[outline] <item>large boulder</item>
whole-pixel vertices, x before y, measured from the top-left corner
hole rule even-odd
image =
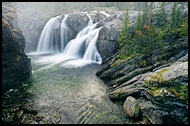
[[[117,11],[113,14],[105,18],[98,23],[98,27],[102,27],[99,33],[99,35],[97,45],[99,51],[101,56],[102,56],[103,61],[104,61],[113,55],[118,51],[119,47],[119,43],[120,33],[124,18],[125,18],[125,12],[123,11]],[[133,30],[135,26],[136,20],[138,15],[138,11],[130,11],[129,16],[131,22],[131,26],[130,29]]]
[[[104,61],[108,58],[116,53],[118,49],[119,45],[118,41],[120,37],[120,33],[122,21],[121,19],[117,18],[117,15],[113,15],[113,16],[108,17],[104,20],[100,22],[99,23],[98,25],[102,26],[101,31],[100,29],[97,45],[97,47],[101,56],[103,60]]]
[[[79,32],[88,25],[89,17],[85,14],[79,13],[75,13],[73,14],[69,14],[67,19],[66,22],[69,27],[73,33],[74,32],[76,34]]]
[[[127,113],[128,116],[133,117],[138,117],[139,115],[139,106],[137,104],[136,99],[131,96],[127,97],[127,98],[123,105],[125,113]]]

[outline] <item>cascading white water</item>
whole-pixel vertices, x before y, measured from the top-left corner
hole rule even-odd
[[[50,19],[45,26],[42,31],[38,44],[37,48],[37,52],[63,52],[66,44],[69,40],[68,39],[68,34],[69,30],[65,22],[68,16],[69,15],[65,15],[60,25],[60,30],[59,32],[59,27],[58,18],[60,18],[60,16],[55,17]],[[60,40],[59,37],[59,33],[60,35]],[[57,29],[58,31],[58,32],[56,31]]]
[[[88,27],[89,26],[93,25],[93,22],[89,14],[87,12],[87,16],[89,17]]]
[[[37,52],[44,52],[53,51],[49,49],[52,49],[50,48],[49,47],[50,44],[53,40],[53,32],[52,34],[54,24],[56,20],[59,16],[52,18],[47,22],[47,23],[43,29],[39,40],[37,48]]]
[[[99,28],[94,30],[95,32],[95,34],[94,34],[92,39],[90,43],[88,43],[88,46],[83,57],[84,60],[90,60],[98,62],[100,65],[102,63],[102,59],[100,55],[97,50],[96,46],[96,42],[98,38],[99,30],[100,32],[101,27]]]
[[[66,24],[66,20],[68,16],[69,15],[65,15],[65,16],[61,23],[61,52],[65,51],[64,50],[65,45],[66,47],[66,42],[70,41],[68,39],[68,28]]]
[[[102,61],[101,57],[97,50],[96,46],[96,42],[98,37],[99,32],[101,28],[96,28],[97,24],[98,23],[92,24],[91,25],[92,20],[93,19],[89,18],[90,19],[88,25],[88,26],[78,33],[76,38],[70,41],[67,45],[65,49],[64,54],[72,56],[77,58],[81,58],[85,60],[90,60],[99,63],[103,62]],[[80,49],[83,47],[85,49],[84,54],[81,54]]]
[[[55,38],[55,34],[54,29],[57,19],[61,16],[58,16],[49,20],[45,26],[41,34],[38,45],[37,50],[37,52],[48,52],[52,51],[54,52],[58,52],[57,50],[60,49],[61,55],[59,54],[60,57],[62,55],[63,61],[59,59],[59,61],[58,62],[54,61],[57,63],[61,63],[59,62],[65,61],[69,59],[76,59],[75,62],[76,64],[80,62],[80,65],[83,64],[87,63],[85,62],[92,63],[96,63],[100,64],[102,63],[102,59],[100,55],[97,50],[96,45],[96,40],[97,42],[99,32],[101,28],[96,28],[97,24],[98,23],[93,24],[93,22],[89,14],[87,12],[87,17],[88,15],[89,19],[87,27],[86,27],[79,32],[75,38],[69,41],[68,36],[69,29],[66,23],[66,22],[68,15],[65,15],[61,23],[60,28],[60,42],[53,43]],[[54,44],[60,44],[58,45],[52,45]],[[47,61],[45,58],[43,61]],[[54,48],[50,47],[53,46],[54,46]],[[53,56],[52,59],[54,59]],[[72,63],[73,64],[74,60]]]

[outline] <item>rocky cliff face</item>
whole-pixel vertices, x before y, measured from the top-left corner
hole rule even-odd
[[[118,41],[121,24],[121,22],[124,16],[124,13],[122,13],[111,20],[107,22],[102,22],[99,24],[103,26],[102,33],[100,32],[98,46],[101,54],[104,60],[103,64],[103,68],[98,72],[97,71],[97,76],[104,81],[109,88],[109,96],[112,101],[121,103],[122,101],[124,110],[127,116],[131,118],[135,124],[143,123],[144,124],[150,123],[151,124],[187,124],[188,122],[188,37],[179,38],[179,33],[175,33],[171,36],[167,37],[162,41],[166,43],[164,49],[166,53],[161,56],[155,52],[155,54],[151,56],[144,56],[138,57],[138,60],[143,60],[147,61],[145,66],[143,62],[136,64],[135,59],[129,58],[124,60],[120,60],[117,56],[118,45],[119,41]],[[130,12],[131,22],[131,31],[135,25],[138,13],[134,12]],[[188,15],[188,14],[185,8],[181,16],[184,17]],[[156,26],[159,23],[156,17],[154,17],[153,22]],[[117,45],[111,49],[113,44]],[[159,57],[161,60],[158,62]],[[111,52],[108,51],[110,48]]]
[[[136,111],[134,106],[128,105],[126,101],[132,96],[138,109],[140,107],[140,113],[138,118],[142,118],[135,123],[151,123],[155,124],[176,123],[185,124],[183,123],[188,123],[188,52],[188,38],[181,38],[178,43],[176,43],[172,46],[165,47],[167,51],[166,55],[164,55],[161,62],[156,62],[158,55],[151,59],[156,61],[150,65],[145,67],[135,63],[133,59],[128,59],[121,61],[115,55],[113,58],[103,65],[103,69],[98,72],[97,75],[99,77],[108,85],[109,89],[109,96],[111,100],[116,101],[123,101],[125,110],[129,110],[126,115],[135,115]],[[143,59],[143,57],[139,57],[139,59]],[[148,61],[150,57],[146,57]]]
[[[8,3],[3,3],[2,10],[2,69],[2,93],[3,93],[8,90],[15,87],[22,82],[27,78],[28,78],[31,73],[31,62],[29,58],[25,55],[24,51],[25,43],[25,39],[23,35],[22,36],[22,32],[20,29],[17,24],[17,17],[15,9]]]
[[[115,56],[111,57],[109,61],[108,61],[103,65],[103,69],[98,72],[97,75],[101,79],[108,85],[109,89],[109,96],[111,100],[116,101],[122,101],[124,104],[124,110],[131,110],[126,112],[129,117],[134,118],[138,118],[138,121],[134,121],[133,123],[143,123],[164,124],[177,123],[184,124],[188,123],[188,60],[188,38],[179,38],[174,35],[173,37],[179,41],[170,45],[165,46],[166,53],[162,56],[162,60],[158,63],[157,60],[159,58],[159,54],[155,54],[154,56],[150,57],[139,57],[139,59],[146,59],[147,63],[151,58],[152,63],[146,66],[142,64],[136,64],[135,60],[130,58],[122,61]],[[129,105],[127,101],[133,101],[135,105]],[[131,116],[132,115],[136,115],[137,112],[139,117]],[[169,39],[168,44],[170,40]]]

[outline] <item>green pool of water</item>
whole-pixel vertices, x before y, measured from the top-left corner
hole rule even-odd
[[[61,66],[61,64],[56,64],[49,67],[45,69],[40,69],[49,64],[38,64],[34,62],[37,59],[42,57],[30,57],[32,60],[32,66],[33,72],[31,77],[31,81],[24,84],[28,86],[27,90],[30,94],[30,97],[24,97],[29,100],[27,100],[27,104],[29,104],[37,111],[38,115],[42,116],[51,123],[67,124],[76,123],[90,123],[88,124],[95,123],[93,124],[108,123],[110,124],[115,123],[124,123],[125,121],[124,117],[125,117],[122,106],[118,106],[111,101],[106,93],[107,88],[103,82],[97,78],[95,74],[101,66],[97,64],[90,64],[82,67],[72,68],[66,68]]]

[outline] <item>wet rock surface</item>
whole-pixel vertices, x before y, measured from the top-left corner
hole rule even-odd
[[[14,88],[19,84],[29,77],[31,74],[31,61],[24,52],[25,43],[25,39],[17,23],[17,17],[18,19],[15,9],[8,3],[4,3],[2,7],[2,76],[3,80],[2,81],[2,93],[6,92],[7,91],[12,88]]]

